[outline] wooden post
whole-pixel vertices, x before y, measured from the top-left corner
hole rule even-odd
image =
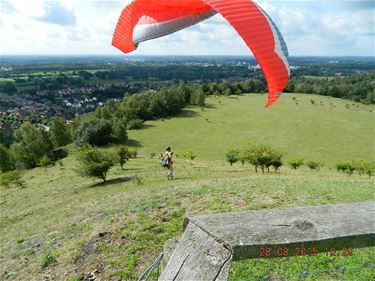
[[[375,202],[307,207],[302,208],[265,210],[249,212],[229,213],[194,216],[185,218],[185,232],[182,237],[159,279],[164,281],[175,280],[199,281],[214,280],[227,280],[231,262],[251,258],[284,257],[286,252],[278,249],[287,249],[288,256],[298,256],[298,249],[305,249],[305,254],[314,254],[334,250],[338,251],[344,248],[352,248],[371,247],[375,246]],[[270,248],[270,256],[262,255],[262,248]]]

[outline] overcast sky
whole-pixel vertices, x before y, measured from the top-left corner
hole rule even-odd
[[[72,0],[44,1],[31,0],[0,0],[0,54],[76,54],[80,55],[101,54],[121,54],[111,44],[112,34],[121,11],[131,1],[127,0],[118,1]],[[305,1],[265,1],[257,1],[272,18],[276,23],[284,36],[291,56],[375,56],[374,46],[375,34],[374,19],[375,15],[374,0],[365,1],[361,0],[343,0],[331,1],[327,0]],[[168,36],[141,44],[135,55],[249,55],[249,50],[238,35],[219,14],[212,18],[197,25]]]

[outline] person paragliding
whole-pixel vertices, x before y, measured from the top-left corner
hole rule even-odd
[[[136,0],[124,8],[119,19],[113,36],[112,45],[125,53],[129,53],[135,50],[141,42],[164,36],[200,22],[209,18],[218,13],[224,17],[239,34],[251,50],[261,67],[267,81],[269,94],[267,106],[271,106],[280,96],[286,87],[290,74],[289,66],[287,61],[288,53],[287,47],[283,38],[278,28],[266,12],[253,1],[249,0]]]

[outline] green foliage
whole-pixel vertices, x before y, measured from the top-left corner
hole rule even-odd
[[[14,140],[12,135],[6,132],[4,129],[0,128],[0,144],[4,144],[3,145],[8,147],[12,144]],[[0,122],[1,124],[1,120]]]
[[[138,155],[138,153],[137,149],[133,148],[128,148],[129,157],[132,159],[136,159]]]
[[[282,158],[283,155],[270,146],[261,144],[259,145],[254,145],[250,147],[251,148],[244,153],[244,157],[250,164],[254,166],[256,172],[258,172],[258,168],[261,168],[263,174],[267,168],[268,173],[272,165],[277,172],[282,165],[283,165]]]
[[[42,269],[46,268],[55,263],[56,263],[56,257],[53,253],[49,253],[45,255],[41,258],[40,263],[40,265]]]
[[[24,181],[22,180],[22,176],[20,172],[18,171],[10,171],[0,175],[0,185],[1,185],[8,188],[12,186],[15,186],[23,188],[24,186]]]
[[[76,132],[75,143],[78,146],[83,146],[87,144],[98,146],[108,145],[112,139],[112,135],[113,131],[112,122],[106,120],[95,118],[91,118],[81,122]]]
[[[130,158],[131,156],[128,147],[124,146],[120,146],[117,151],[118,160],[121,167],[124,171],[124,165]]]
[[[230,163],[231,166],[239,160],[239,156],[240,152],[239,150],[231,149],[233,150],[229,150],[225,155],[226,159],[226,161]]]
[[[339,171],[347,173],[348,175],[352,175],[356,169],[354,162],[339,162],[341,163],[337,163],[336,166],[337,171]]]
[[[113,129],[114,137],[116,143],[123,144],[128,140],[128,136],[126,127],[126,123],[122,120],[121,119],[117,119],[114,123]]]
[[[79,167],[78,174],[82,176],[93,177],[99,178],[106,182],[107,174],[108,172],[114,165],[113,157],[105,151],[98,148],[94,148],[86,146],[80,150],[78,156],[78,160],[80,165]]]
[[[297,159],[292,159],[288,161],[288,163],[292,169],[297,170],[300,166],[304,165],[305,161],[304,159],[300,158],[295,158]]]
[[[10,172],[8,171],[14,170],[14,162],[11,156],[10,150],[7,148],[2,144],[0,144],[0,171],[5,173],[6,172]]]
[[[13,156],[18,165],[20,165],[26,168],[31,168],[36,167],[42,157],[49,154],[53,147],[53,145],[48,135],[48,133],[34,126],[29,123],[24,123],[19,129],[15,131],[15,137],[16,143],[12,147]]]
[[[54,117],[50,120],[49,124],[50,128],[49,132],[48,132],[53,143],[55,148],[59,147],[64,146],[71,143],[72,141],[72,136],[70,127],[66,122],[64,118],[60,117]]]
[[[307,161],[306,164],[311,170],[315,170],[318,171],[323,167],[323,163],[322,163],[315,161]]]
[[[127,125],[129,130],[132,130],[141,129],[144,123],[144,121],[140,119],[132,119],[134,120],[130,120]]]
[[[190,103],[191,105],[195,105],[203,107],[205,104],[206,94],[201,90],[196,91],[192,92],[190,99]]]
[[[52,164],[53,162],[48,155],[44,155],[39,161],[38,165],[42,167],[46,167]]]
[[[194,160],[197,156],[193,151],[188,151],[184,153],[183,156],[185,158],[190,160]]]

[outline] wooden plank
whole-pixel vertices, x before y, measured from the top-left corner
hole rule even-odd
[[[250,258],[260,258],[260,249],[266,247],[271,248],[271,257],[281,256],[277,253],[278,249],[288,248],[288,256],[297,255],[297,247],[304,248],[309,255],[315,251],[319,253],[333,249],[340,250],[344,247],[349,248],[371,247],[375,245],[375,202],[359,203],[309,207],[289,209],[277,209],[246,212],[192,216],[185,219],[185,225],[196,225],[210,235],[218,242],[224,244],[233,254],[233,260],[240,260]]]
[[[186,229],[177,247],[171,257],[166,267],[162,273],[159,279],[164,281],[181,280],[188,281],[186,280],[203,281],[209,280],[216,281],[223,281],[228,279],[229,271],[232,258],[232,253],[221,244],[217,242],[208,234],[194,224],[189,224]]]

